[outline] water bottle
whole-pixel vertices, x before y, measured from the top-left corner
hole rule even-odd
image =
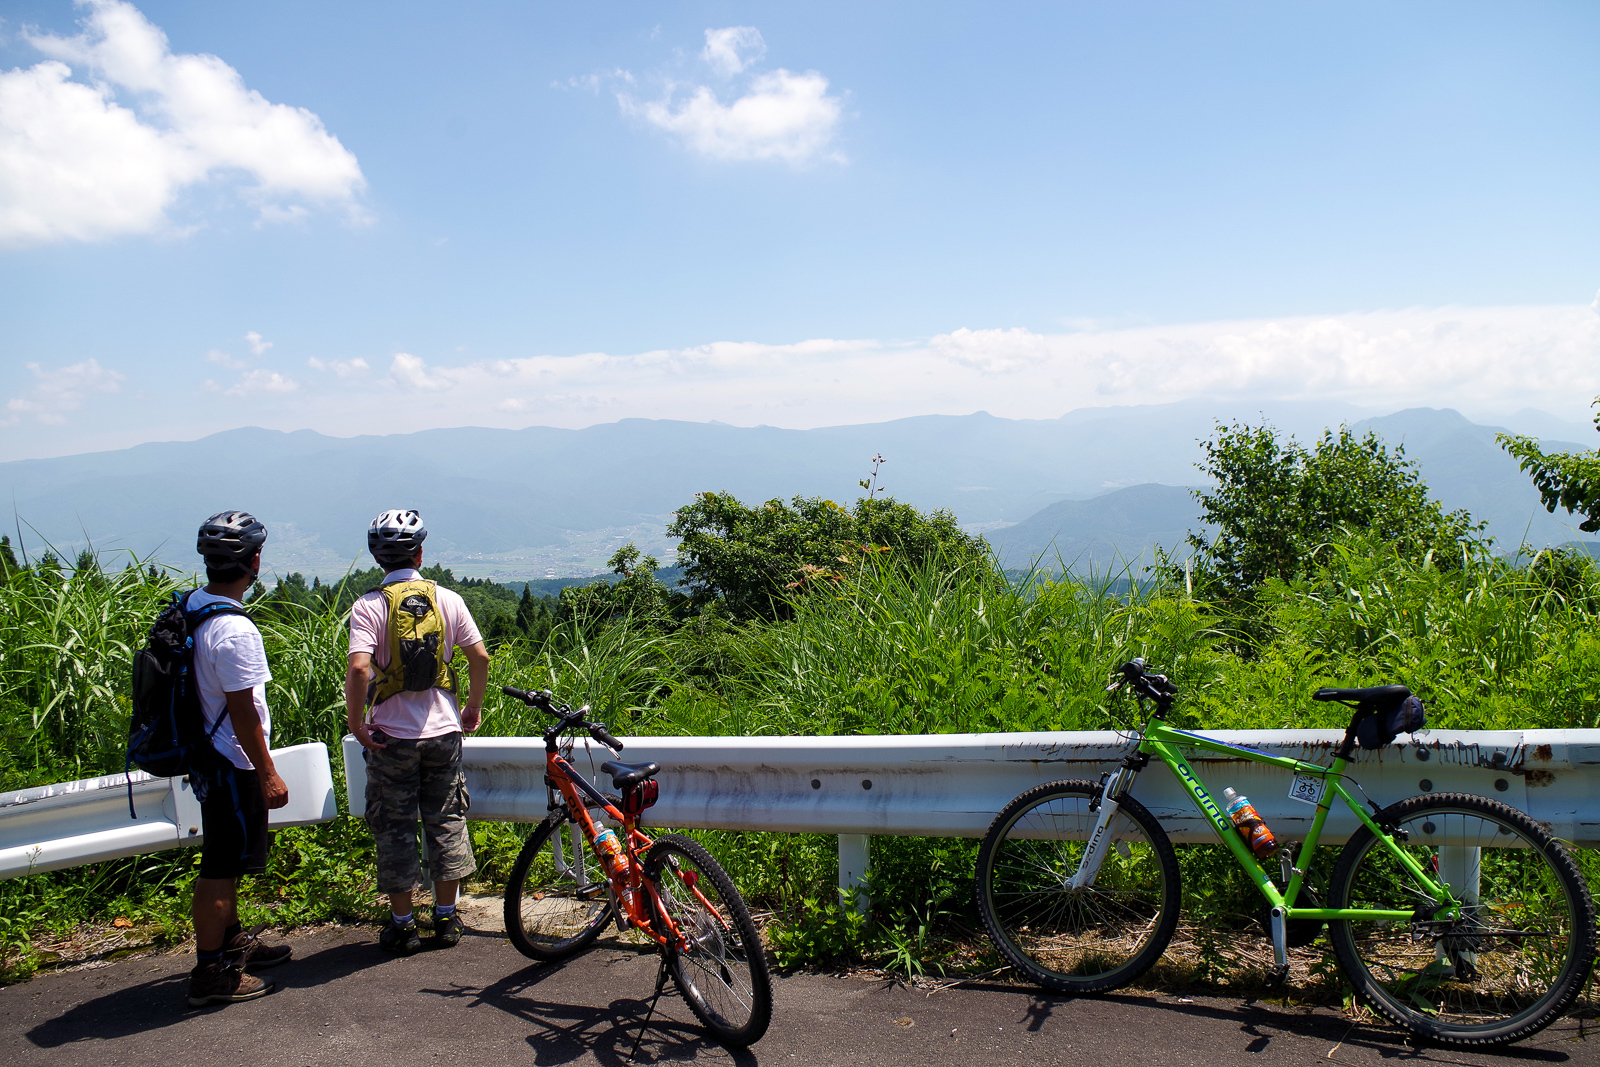
[[[1246,797],[1237,793],[1232,787],[1226,787],[1224,794],[1224,808],[1229,817],[1257,858],[1263,859],[1271,855],[1276,849],[1275,837]]]
[[[622,844],[617,835],[611,828],[607,827],[600,830],[594,838],[594,849],[608,873],[614,876],[625,876],[627,871],[627,859]]]

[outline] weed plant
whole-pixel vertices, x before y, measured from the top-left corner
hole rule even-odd
[[[1160,666],[1182,687],[1177,723],[1203,729],[1343,727],[1346,710],[1307,699],[1317,686],[1404,682],[1430,702],[1430,724],[1447,728],[1597,727],[1600,716],[1600,575],[1588,560],[1549,551],[1507,559],[1470,545],[1449,561],[1405,559],[1380,541],[1345,535],[1319,547],[1300,578],[1264,582],[1245,620],[1159,583],[1031,577],[1011,583],[980,561],[926,559],[914,568],[868,565],[799,593],[782,621],[733,622],[712,608],[673,629],[625,615],[600,628],[568,620],[493,642],[483,734],[532,736],[543,729],[542,715],[497,695],[499,686],[539,687],[596,707],[619,734],[774,735],[1105,729],[1132,724],[1132,706],[1108,702],[1103,686],[1116,665],[1136,655]],[[0,788],[9,789],[121,771],[125,752],[129,663],[164,598],[194,581],[127,558],[105,568],[89,553],[70,568],[52,558],[0,568]],[[769,913],[771,941],[785,964],[867,961],[909,973],[938,973],[959,944],[981,944],[970,895],[975,841],[876,838],[868,917],[838,905],[833,837],[697,831],[760,912]],[[42,962],[30,943],[121,916],[171,941],[188,936],[187,899],[198,856],[183,849],[0,883],[0,965],[15,976]],[[347,606],[330,597],[262,605],[257,613],[273,673],[274,745],[324,741],[340,778]],[[370,834],[356,818],[278,833],[270,874],[246,881],[246,920],[284,924],[376,917]],[[1205,931],[1224,932],[1253,923],[1260,901],[1218,849],[1182,848],[1188,912]],[[498,891],[528,827],[473,823],[480,892]]]

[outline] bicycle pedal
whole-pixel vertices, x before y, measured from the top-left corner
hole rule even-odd
[[[1283,985],[1287,977],[1290,967],[1286,964],[1273,967],[1264,984],[1265,989],[1275,989]]]

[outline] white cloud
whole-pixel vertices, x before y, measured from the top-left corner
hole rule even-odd
[[[1044,337],[1021,328],[973,330],[963,328],[931,338],[930,345],[936,354],[964,366],[989,374],[1003,374],[1038,364],[1050,357],[1050,348]]]
[[[304,389],[276,424],[339,433],[386,432],[398,401],[416,428],[474,425],[579,427],[626,418],[669,418],[802,427],[871,422],[931,413],[964,414],[980,409],[1011,418],[1055,418],[1073,409],[1211,397],[1223,401],[1317,400],[1375,409],[1427,406],[1506,414],[1530,406],[1586,422],[1585,404],[1600,391],[1600,318],[1586,304],[1562,307],[1442,308],[1122,329],[1098,328],[1050,335],[1012,326],[955,329],[924,340],[818,339],[789,344],[727,342],[630,354],[537,355],[436,365],[400,352],[376,383],[329,373],[315,389]]]
[[[616,95],[622,111],[674,136],[693,152],[715,160],[779,160],[798,165],[824,158],[843,163],[845,157],[829,148],[842,116],[842,97],[828,94],[829,80],[815,70],[797,74],[781,68],[763,74],[748,71],[766,52],[765,42],[754,26],[706,29],[706,44],[700,57],[723,79],[750,72],[742,91],[735,90],[730,102],[724,103],[718,91],[707,85],[683,85],[669,80],[660,99],[641,101],[625,90]]]
[[[357,160],[308,109],[273,103],[245,86],[238,72],[214,55],[171,53],[165,34],[125,0],[78,0],[88,10],[78,35],[24,34],[26,41],[49,58],[29,68],[0,71],[0,246],[72,240],[86,241],[173,228],[167,213],[183,189],[220,177],[242,175],[249,180],[238,192],[269,221],[304,217],[310,204],[342,206],[359,214],[355,199],[365,185]],[[91,82],[72,81],[73,67]]]
[[[31,362],[24,364],[35,379],[33,387],[23,395],[9,399],[0,425],[13,425],[25,416],[44,424],[59,425],[66,423],[66,413],[78,410],[89,395],[119,392],[126,377],[118,372],[102,367],[94,358],[53,371],[44,370],[39,363]]]
[[[283,395],[297,392],[300,387],[299,383],[277,372],[264,369],[254,369],[243,374],[237,383],[223,391],[224,395],[235,397],[247,397],[263,395]]]
[[[755,27],[739,26],[705,30],[706,44],[700,56],[718,74],[724,77],[730,77],[743,71],[747,67],[764,56],[766,52],[766,45],[759,31]]]
[[[660,100],[639,103],[626,94],[618,94],[623,111],[677,136],[689,149],[709,158],[721,160],[754,160],[777,159],[797,164],[824,156],[841,116],[841,99],[827,94],[828,80],[814,70],[799,75],[780,69],[754,78],[749,92],[724,105],[712,88],[699,85],[687,99],[675,101],[672,93]],[[843,162],[843,157],[835,153],[828,157]]]
[[[370,367],[364,359],[358,357],[350,360],[338,360],[324,361],[314,357],[307,360],[307,365],[317,371],[332,371],[339,379],[348,379],[366,376],[370,371]]]
[[[265,340],[259,332],[249,331],[244,337],[250,347],[252,354],[259,357],[269,349],[273,347],[273,343]]]
[[[397,353],[393,358],[390,369],[390,378],[405,390],[437,392],[449,389],[452,383],[448,376],[430,376],[425,361],[418,357],[405,353]]]
[[[401,351],[382,364],[373,359],[311,360],[304,380],[241,364],[209,392],[231,398],[216,420],[337,434],[392,433],[398,411],[409,429],[464,426],[586,426],[628,418],[662,418],[804,428],[983,410],[1009,418],[1052,419],[1075,409],[1212,399],[1218,411],[1249,411],[1274,401],[1301,400],[1387,411],[1413,406],[1453,407],[1479,418],[1535,407],[1586,425],[1589,399],[1600,393],[1600,317],[1585,303],[1553,307],[1427,308],[1274,319],[1043,333],[1008,324],[956,328],[922,340],[816,339],[787,344],[735,341],[634,353],[539,354],[481,360],[439,355],[433,363]],[[33,369],[33,387],[0,412],[8,421],[62,418],[96,392],[115,391],[122,379],[91,361],[54,372]],[[29,429],[10,455],[48,438]],[[160,418],[141,397],[137,422]]]
[[[215,349],[206,351],[204,358],[209,362],[217,364],[227,369],[242,371],[249,368],[249,363],[235,358],[228,353]]]

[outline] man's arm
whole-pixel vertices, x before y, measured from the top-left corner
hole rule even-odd
[[[372,671],[371,654],[366,652],[353,652],[349,654],[345,688],[345,696],[347,712],[347,725],[351,733],[366,750],[376,750],[387,747],[373,740],[370,730],[365,721],[366,699]]]
[[[467,732],[475,731],[481,723],[481,711],[487,685],[490,657],[482,641],[469,646],[464,646],[461,650],[468,660],[469,688],[467,703],[462,713],[462,727]]]
[[[227,712],[239,746],[258,772],[262,792],[266,807],[270,809],[281,808],[289,802],[288,787],[278,775],[267,747],[260,719],[255,706],[253,689],[238,691],[225,693]]]

